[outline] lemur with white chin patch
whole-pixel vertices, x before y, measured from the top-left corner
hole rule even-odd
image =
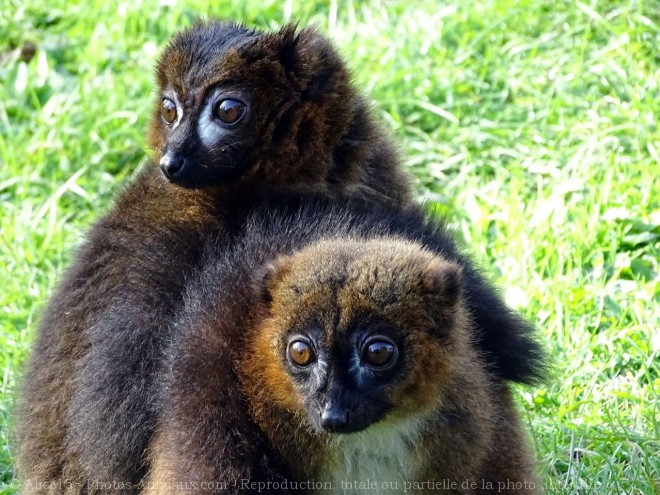
[[[44,487],[68,485],[73,493],[137,493],[150,464],[147,449],[160,408],[158,380],[172,321],[181,307],[186,282],[199,269],[206,239],[213,236],[221,252],[243,236],[252,210],[273,194],[279,203],[304,201],[304,194],[314,192],[337,204],[358,196],[370,203],[364,210],[414,209],[407,179],[401,169],[391,139],[381,130],[364,99],[352,84],[348,70],[328,39],[313,29],[298,29],[290,25],[274,32],[262,32],[231,23],[202,21],[176,35],[164,50],[157,65],[158,90],[148,140],[153,156],[119,195],[113,207],[92,226],[44,312],[23,385],[18,414],[17,474],[25,495],[47,491]],[[527,383],[539,375],[532,360],[521,358],[540,349],[530,336],[531,327],[503,303],[496,291],[476,274],[465,278],[466,300],[473,318],[476,344],[495,376]]]
[[[255,493],[258,487],[267,493],[321,493],[331,489],[346,493],[437,492],[437,483],[443,483],[447,493],[542,493],[532,457],[512,402],[508,382],[494,373],[476,343],[474,322],[467,303],[467,287],[475,285],[474,266],[459,253],[443,226],[411,213],[374,212],[355,202],[337,206],[308,198],[297,212],[276,207],[256,214],[233,252],[219,254],[210,246],[199,278],[191,282],[168,349],[161,395],[162,410],[151,447],[147,495],[193,493],[202,482],[217,482],[215,489],[209,484],[203,493]],[[537,353],[521,355],[530,367],[541,369]]]

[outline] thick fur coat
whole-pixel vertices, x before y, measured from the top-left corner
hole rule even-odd
[[[207,493],[254,493],[258,488],[267,493],[314,492],[313,487],[359,493],[362,489],[341,485],[347,481],[378,481],[379,491],[383,480],[416,493],[435,493],[441,482],[448,493],[540,493],[534,462],[510,397],[508,381],[495,373],[479,347],[468,301],[475,295],[493,290],[439,222],[427,221],[419,211],[374,210],[369,203],[348,199],[342,204],[309,195],[295,202],[275,198],[254,211],[246,221],[246,232],[231,251],[219,250],[213,241],[207,247],[200,275],[191,281],[166,354],[157,431],[150,448],[150,470],[147,493],[192,493],[204,486]],[[282,338],[291,332],[304,332],[311,327],[323,328],[323,338],[340,347],[349,341],[350,329],[375,319],[397,328],[395,338],[405,341],[399,380],[383,388],[387,414],[358,433],[330,434],[318,428],[308,404],[308,389],[288,373]],[[529,369],[542,370],[541,351],[531,336],[509,326],[494,352],[506,354],[511,345],[535,349],[518,357]],[[487,308],[492,315],[507,309],[498,301]],[[357,394],[373,398],[376,391],[358,389]],[[338,373],[350,373],[351,366],[339,363]]]
[[[113,207],[92,227],[44,312],[23,385],[18,424],[18,475],[26,493],[45,493],[67,479],[71,489],[83,493],[132,491],[146,471],[145,448],[153,430],[155,403],[152,386],[162,357],[161,348],[171,320],[181,300],[184,281],[196,268],[205,236],[215,234],[225,246],[241,228],[239,207],[275,188],[316,190],[329,195],[349,190],[378,202],[401,204],[410,201],[407,181],[399,168],[394,147],[373,120],[368,107],[352,85],[343,62],[325,38],[310,28],[299,31],[290,25],[272,34],[214,21],[200,23],[176,36],[164,51],[158,64],[157,81],[160,86],[148,139],[155,155],[118,197]],[[220,87],[229,91],[240,90],[250,109],[243,122],[224,133],[221,144],[209,147],[201,143],[196,123],[208,93]],[[187,155],[190,166],[176,184],[166,179],[158,166],[164,154],[173,150]],[[162,119],[162,94],[180,100],[178,128],[169,129]],[[234,171],[229,178],[215,173],[228,166]]]
[[[173,317],[179,313],[186,282],[199,268],[204,244],[211,235],[221,250],[229,248],[237,237],[249,236],[251,211],[270,195],[279,195],[276,204],[299,203],[306,190],[327,198],[331,202],[344,202],[344,195],[365,198],[364,210],[411,207],[410,190],[389,138],[374,121],[368,106],[352,85],[346,67],[326,38],[311,29],[298,30],[290,26],[269,34],[231,24],[212,21],[198,24],[176,36],[162,54],[157,69],[158,94],[148,140],[155,155],[120,194],[109,212],[93,225],[44,312],[23,385],[18,415],[18,453],[17,473],[25,494],[51,492],[65,481],[72,493],[136,493],[150,464],[146,449],[153,432],[159,407],[156,386]],[[529,335],[530,326],[503,304],[496,291],[475,272],[466,271],[466,303],[473,316],[477,345],[495,376],[527,383],[538,376],[533,359],[524,358],[540,351]],[[207,114],[226,93],[244,104],[245,114],[235,125],[213,128]],[[172,155],[187,165],[167,180],[161,170]],[[165,123],[173,107],[164,107],[166,99],[177,103],[174,124]],[[217,136],[217,143],[209,143],[209,136]]]

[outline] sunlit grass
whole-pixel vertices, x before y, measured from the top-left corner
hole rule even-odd
[[[89,223],[107,207],[114,193],[145,156],[144,135],[153,94],[151,72],[158,47],[176,30],[202,14],[219,15],[263,27],[275,27],[288,20],[315,23],[332,36],[354,68],[356,82],[369,93],[405,154],[407,164],[418,180],[419,195],[453,212],[458,231],[482,265],[504,289],[509,301],[536,322],[554,359],[554,374],[538,389],[521,389],[518,397],[533,435],[549,494],[660,494],[660,290],[658,282],[660,237],[660,132],[657,121],[660,111],[660,4],[656,1],[489,1],[407,2],[400,0],[365,2],[230,2],[116,1],[8,0],[0,5],[0,378],[0,478],[5,484],[0,493],[15,493],[12,477],[11,413],[20,372],[46,298]]]

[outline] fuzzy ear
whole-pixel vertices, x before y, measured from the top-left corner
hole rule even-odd
[[[342,78],[347,78],[347,72],[341,59],[328,39],[313,28],[308,28],[298,31],[296,24],[287,24],[276,34],[280,36],[279,53],[279,58],[286,71],[294,77],[301,84],[302,98],[314,98],[322,95],[335,87],[336,82]]]
[[[289,271],[289,257],[281,256],[278,258],[268,262],[258,269],[255,276],[255,283],[257,287],[257,292],[263,302],[270,303],[272,300],[272,293],[274,289],[281,280],[284,275]]]
[[[462,276],[462,270],[460,266],[454,263],[436,259],[430,262],[422,277],[422,285],[426,293],[429,313],[434,320],[441,326],[448,326],[453,319],[455,312],[456,306],[461,296],[463,283]]]
[[[291,23],[284,25],[276,35],[279,39],[278,55],[281,62],[285,69],[289,72],[296,72],[296,68],[298,67],[297,52],[297,47],[300,33],[298,31],[296,23]]]

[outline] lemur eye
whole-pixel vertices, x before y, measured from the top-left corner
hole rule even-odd
[[[163,98],[161,106],[161,115],[163,119],[166,124],[170,125],[174,123],[177,117],[177,113],[176,104],[172,100],[167,98]]]
[[[214,116],[226,124],[235,124],[246,114],[246,106],[243,102],[233,99],[225,99],[219,100],[214,104],[213,111]]]
[[[380,368],[385,367],[393,363],[396,356],[396,346],[391,341],[379,339],[367,341],[362,351],[362,359],[372,366]]]
[[[309,344],[301,340],[297,340],[290,343],[288,348],[288,352],[290,360],[295,364],[301,366],[305,366],[309,365],[314,362],[315,358],[314,352]]]

